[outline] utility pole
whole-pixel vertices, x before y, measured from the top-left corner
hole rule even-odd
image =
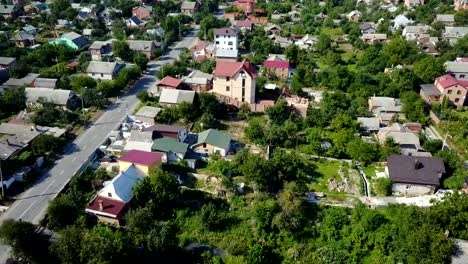
[[[6,199],[5,198],[4,187],[3,178],[2,169],[1,164],[2,166],[1,160],[0,158],[0,180],[1,188],[2,196],[2,200]]]
[[[86,122],[84,112],[84,100],[83,87],[81,87],[81,95],[82,111],[83,127],[87,126],[86,125]],[[86,85],[84,88],[87,89]]]

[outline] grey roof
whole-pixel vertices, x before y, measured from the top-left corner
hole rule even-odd
[[[379,130],[380,126],[379,118],[375,117],[367,118],[369,117],[358,117],[358,121],[365,130],[375,130],[375,131]]]
[[[181,131],[186,130],[186,127],[182,126],[171,125],[163,124],[157,124],[150,126],[143,129],[143,131],[149,131],[164,132],[168,132],[177,133]]]
[[[12,57],[0,57],[0,65],[8,65],[17,60],[15,59],[17,58]]]
[[[4,86],[17,87],[21,87],[26,85],[30,85],[32,82],[38,78],[39,74],[32,73],[28,73],[26,76],[20,79],[17,79],[11,78],[6,82],[3,84]]]
[[[219,49],[217,49],[219,48],[215,49],[215,55],[216,57],[227,58],[237,58],[238,56],[238,51],[236,50]]]
[[[91,61],[88,66],[87,68],[87,72],[90,73],[97,73],[108,74],[112,74],[118,65],[116,62],[107,62],[95,61]]]
[[[43,100],[50,103],[63,106],[66,106],[71,96],[73,96],[73,92],[70,90],[55,89],[43,88],[25,88],[26,102],[29,103],[35,103],[39,101],[39,100]]]
[[[418,157],[399,155],[393,155],[387,158],[387,163],[390,180],[393,182],[439,186],[440,184],[439,173],[445,173],[445,168],[443,160],[441,158],[427,157]]]
[[[0,14],[11,14],[15,9],[15,5],[6,5],[0,4]]]
[[[458,27],[446,26],[445,29],[444,36],[452,37],[462,37],[468,34],[468,27]]]
[[[104,46],[111,44],[111,41],[109,40],[107,41],[95,41],[90,45],[89,49],[100,49]]]
[[[152,51],[155,47],[156,46],[154,42],[153,41],[135,40],[127,40],[127,44],[128,44],[130,49],[135,51],[144,52],[148,52]]]
[[[33,32],[35,33],[37,30],[37,28],[31,25],[27,25],[27,26],[22,27],[22,30],[30,33]]]
[[[437,22],[451,23],[455,22],[455,19],[453,14],[437,14],[435,20]]]
[[[238,34],[238,32],[231,28],[218,28],[213,30],[215,35],[226,36],[237,36]]]
[[[441,95],[440,91],[436,88],[434,84],[421,84],[420,87],[422,91],[423,91],[425,95],[430,96],[436,96]]]
[[[210,129],[199,133],[198,136],[198,140],[196,144],[196,145],[205,143],[208,144],[218,147],[222,149],[228,149],[230,148],[231,136],[225,132],[214,129]]]
[[[468,63],[466,62],[449,61],[444,64],[446,68],[447,72],[452,73],[468,73]]]
[[[78,47],[82,47],[88,44],[88,42],[86,38],[79,34],[75,32],[67,32],[62,35],[62,37],[66,38],[74,42]]]
[[[152,150],[157,151],[165,152],[166,153],[171,152],[176,153],[180,153],[185,155],[190,144],[179,142],[176,139],[168,137],[164,137],[162,138],[155,139],[152,146]]]
[[[141,142],[153,142],[152,137],[152,133],[148,131],[131,130],[130,136],[128,140],[128,141]]]
[[[387,40],[387,34],[363,34],[362,37],[363,40]]]
[[[392,132],[388,132],[385,134],[385,138],[392,138],[396,144],[403,145],[411,146],[411,145],[416,147],[419,148],[420,146],[419,136],[412,132],[406,132],[390,131]]]
[[[413,26],[407,26],[404,28],[404,32],[405,34],[410,33],[416,33],[421,34],[426,33],[431,29],[430,26],[426,25],[417,25]]]
[[[134,24],[139,25],[145,23],[137,17],[135,16],[133,16],[128,19],[128,20],[133,22]]]
[[[195,93],[194,91],[190,91],[173,89],[162,89],[160,96],[159,103],[176,104],[183,102],[193,103]]]
[[[213,79],[213,75],[211,74],[205,73],[198,70],[194,70],[187,76],[183,78],[183,82],[189,84],[205,85]]]
[[[57,84],[58,79],[46,78],[36,78],[34,81],[34,87],[38,87],[45,88],[55,89]]]
[[[192,2],[184,1],[181,6],[181,10],[185,10],[186,9],[190,10],[194,10],[196,6],[197,3],[196,2]]]
[[[148,106],[143,106],[143,107],[139,109],[139,110],[135,115],[135,116],[151,118],[155,118],[159,113],[159,112],[163,110],[160,108]]]
[[[17,41],[26,40],[31,40],[31,41],[35,40],[35,36],[34,35],[24,31],[21,31],[16,34],[16,35],[11,38],[11,40]]]
[[[373,106],[378,108],[377,110],[381,112],[401,112],[402,110],[402,105],[400,100],[390,97],[372,97],[369,99],[373,102],[372,103]]]

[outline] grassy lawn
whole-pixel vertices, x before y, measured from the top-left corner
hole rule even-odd
[[[375,179],[376,175],[376,170],[379,172],[384,172],[385,170],[386,169],[382,166],[374,164],[372,164],[363,168],[364,171],[366,175],[369,180]]]
[[[335,178],[339,177],[338,171],[340,167],[341,163],[336,161],[320,161],[316,162],[312,162],[316,167],[316,171],[318,172],[320,176],[315,179],[314,178],[314,182],[308,185],[309,189],[314,191],[321,192],[327,192],[328,194],[328,180],[331,178]]]

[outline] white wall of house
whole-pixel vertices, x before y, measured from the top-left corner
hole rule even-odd
[[[219,35],[215,35],[215,45],[217,49],[232,50],[238,50],[238,36],[233,36]]]
[[[180,142],[184,142],[186,140],[187,136],[187,134],[188,134],[186,129],[184,129],[178,132],[178,141]]]
[[[88,77],[89,76],[94,79],[97,80],[113,80],[114,76],[111,74],[92,73],[88,73]]]
[[[430,185],[409,184],[401,183],[393,183],[392,188],[392,192],[407,196],[418,196],[428,194],[433,194],[435,190],[435,187]]]
[[[235,99],[241,102],[245,102],[251,104],[255,103],[255,88],[256,84],[255,79],[253,79],[244,71],[242,70],[232,77],[215,76],[213,82],[213,92],[225,96]]]

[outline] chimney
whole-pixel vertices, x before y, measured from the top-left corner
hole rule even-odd
[[[103,201],[101,200],[96,201],[98,202],[98,207],[99,205],[98,209],[99,211],[103,211],[104,207],[103,209]]]

